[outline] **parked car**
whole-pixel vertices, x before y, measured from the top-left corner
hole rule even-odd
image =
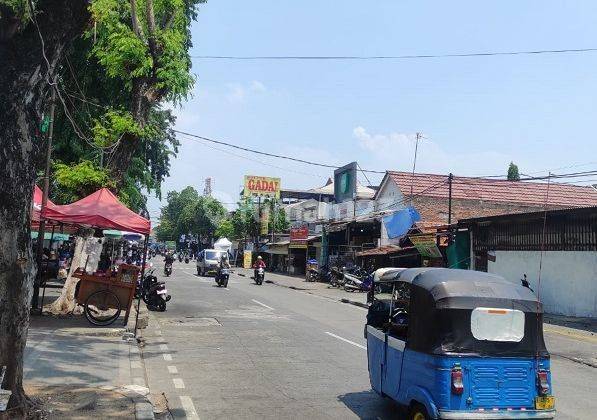
[[[543,339],[542,318],[542,306],[537,297],[530,289],[507,281],[499,276],[474,271],[437,268],[415,268],[402,271],[396,276],[386,276],[394,289],[403,291],[390,299],[374,299],[369,309],[365,330],[370,380],[373,391],[390,398],[409,410],[409,419],[416,420],[438,419],[552,419],[555,415],[555,400],[551,383],[550,358]]]
[[[214,275],[217,273],[218,264],[219,264],[222,253],[227,252],[222,250],[206,249],[201,251],[198,255],[196,265],[197,269],[197,273],[199,276]]]

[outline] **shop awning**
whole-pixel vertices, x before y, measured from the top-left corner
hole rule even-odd
[[[66,241],[69,240],[70,235],[69,234],[59,233],[54,233],[53,238],[52,236],[52,232],[45,232],[44,235],[44,240],[62,241]],[[39,235],[37,231],[31,231],[31,238],[34,239],[38,238]]]
[[[105,188],[102,188],[94,193],[69,205],[59,205],[49,206],[44,209],[41,216],[48,220],[66,224],[70,224],[107,229],[112,229],[144,234],[149,234],[150,230],[150,221],[137,214],[129,209],[120,202],[112,192]]]
[[[43,193],[41,189],[35,184],[33,198],[33,205],[31,217],[32,222],[39,223],[40,219],[41,208],[43,199]],[[47,208],[52,208],[57,207],[52,201],[48,199],[47,204]]]
[[[281,242],[271,243],[267,245],[267,249],[264,251],[267,253],[277,255],[288,255],[289,241],[283,241]]]

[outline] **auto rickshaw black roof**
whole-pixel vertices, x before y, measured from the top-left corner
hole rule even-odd
[[[408,347],[420,351],[438,354],[461,353],[482,355],[523,356],[538,354],[547,355],[543,339],[542,322],[542,306],[533,292],[527,288],[508,281],[497,275],[469,270],[435,268],[426,270],[416,269],[403,270],[394,281],[411,284],[409,309]],[[476,340],[471,334],[471,313],[473,309],[482,307],[518,310],[525,314],[525,327],[524,338],[519,342],[497,342]]]

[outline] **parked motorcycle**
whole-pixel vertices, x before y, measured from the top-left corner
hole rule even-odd
[[[346,279],[344,286],[344,290],[348,292],[356,292],[354,291],[363,292],[369,292],[373,283],[373,273],[364,275],[362,278],[357,275],[352,273],[345,273],[344,276]]]
[[[319,275],[319,274],[318,270],[313,268],[309,268],[306,278],[306,281],[309,282],[314,282],[318,281]]]
[[[255,284],[259,285],[263,285],[262,284],[264,280],[265,269],[262,267],[261,267],[257,269],[256,268],[254,278]]]
[[[216,282],[219,288],[220,287],[227,287],[230,274],[230,270],[227,268],[221,268],[217,274],[216,275]]]
[[[171,296],[167,292],[165,282],[160,282],[152,273],[144,277],[142,288],[142,298],[150,310],[156,310],[162,312],[166,310],[166,303],[171,300]]]
[[[330,275],[330,286],[335,287],[343,287],[345,282],[344,274],[342,270],[337,267],[332,267]]]

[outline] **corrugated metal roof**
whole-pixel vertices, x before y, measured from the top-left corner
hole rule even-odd
[[[571,185],[551,182],[549,186],[549,196],[546,204],[548,186],[546,182],[513,181],[466,177],[454,177],[452,184],[452,199],[462,199],[482,201],[488,201],[535,206],[565,206],[574,207],[597,206],[597,191],[591,187]],[[446,175],[430,174],[413,174],[408,172],[388,171],[388,175],[399,187],[404,194],[410,194],[411,183],[414,195],[441,198],[448,198],[448,184]]]

